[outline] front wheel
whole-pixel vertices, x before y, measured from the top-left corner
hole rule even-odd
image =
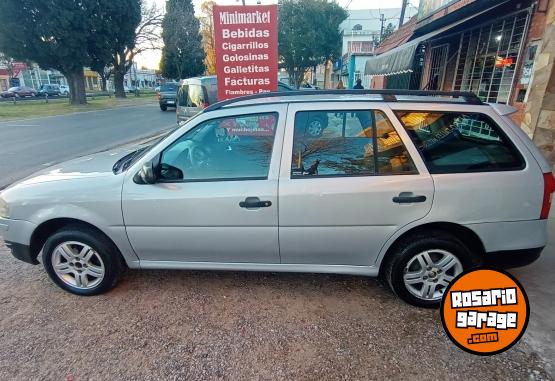
[[[395,245],[391,254],[386,263],[383,273],[393,292],[407,303],[421,307],[437,307],[440,303],[444,293],[448,286],[459,274],[468,269],[479,265],[480,259],[474,254],[457,238],[450,234],[442,232],[426,232],[407,237]]]
[[[113,243],[109,239],[95,231],[85,226],[71,226],[58,231],[47,240],[44,246],[42,258],[44,267],[52,280],[64,290],[74,294],[86,296],[101,294],[111,289],[115,284],[122,267],[119,254]]]

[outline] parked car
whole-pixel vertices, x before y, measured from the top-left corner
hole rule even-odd
[[[179,87],[179,83],[170,82],[160,86],[160,90],[157,94],[159,102],[160,109],[166,112],[168,107],[176,107],[176,102],[177,94]]]
[[[218,101],[217,96],[217,76],[208,76],[188,79],[183,81],[178,92],[177,119],[178,123],[184,121],[200,112],[205,108]],[[319,137],[327,126],[327,119],[323,113],[314,113],[309,124],[308,130],[311,135]],[[282,81],[278,81],[278,92],[282,92],[295,91],[295,89]]]
[[[70,90],[69,86],[65,85],[59,85],[60,91],[60,95],[64,96],[68,96],[70,94]]]
[[[0,94],[3,98],[11,98],[15,97],[18,98],[31,97],[35,97],[37,93],[36,90],[30,87],[24,86],[19,86],[15,87],[12,87],[8,89],[8,90],[1,93]]]
[[[178,123],[191,117],[197,114],[210,105],[217,102],[217,76],[206,76],[204,77],[196,77],[182,80],[177,95],[177,119]]]
[[[529,138],[509,117],[515,108],[498,104],[483,104],[474,94],[453,93],[453,99],[437,92],[377,92],[348,90],[260,94],[213,104],[150,147],[93,154],[46,169],[0,192],[0,230],[14,257],[36,265],[39,252],[48,276],[61,288],[77,295],[95,295],[112,289],[122,268],[312,272],[381,276],[401,299],[418,306],[437,306],[450,282],[464,270],[483,264],[514,266],[534,262],[546,245],[547,220],[555,185],[550,166]],[[310,112],[327,113],[330,125],[318,138],[306,133]]]
[[[60,96],[61,94],[60,86],[57,84],[45,84],[41,85],[37,93],[38,96],[44,96],[48,95],[49,97],[56,96]]]

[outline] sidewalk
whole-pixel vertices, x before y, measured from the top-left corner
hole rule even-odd
[[[530,301],[531,315],[527,331],[524,337],[524,341],[539,354],[546,363],[546,371],[550,373],[553,378],[555,378],[555,203],[551,210],[548,228],[548,234],[549,242],[540,259],[530,266],[512,270],[511,271],[522,283]]]

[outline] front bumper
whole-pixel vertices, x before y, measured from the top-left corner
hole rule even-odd
[[[0,218],[0,236],[2,236],[6,244],[11,251],[13,256],[28,263],[34,264],[38,264],[36,257],[31,254],[30,247],[30,241],[33,233],[37,226],[30,222],[22,220],[16,220],[12,219]]]
[[[507,269],[525,266],[535,262],[540,256],[545,247],[538,247],[540,248],[524,249],[518,250],[502,251],[487,253],[485,257],[485,261],[487,265],[504,269]]]

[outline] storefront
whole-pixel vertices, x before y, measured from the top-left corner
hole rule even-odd
[[[516,1],[505,1],[486,8],[457,9],[457,20],[446,25],[441,19],[432,21],[427,8],[426,21],[423,28],[417,22],[409,41],[375,58],[369,59],[366,65],[365,74],[370,77],[383,76],[382,87],[392,89],[415,89],[457,91],[471,91],[477,94],[483,101],[508,104],[523,102],[526,98],[538,43],[530,40],[529,33],[536,9],[536,2]],[[447,15],[449,8],[442,8]],[[451,1],[447,4],[457,4]]]

